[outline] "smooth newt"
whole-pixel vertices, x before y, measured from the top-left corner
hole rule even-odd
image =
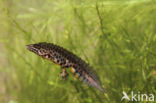
[[[87,63],[77,56],[71,52],[67,50],[62,47],[59,46],[52,43],[41,42],[41,43],[27,45],[27,49],[31,51],[45,59],[47,59],[61,66],[62,70],[61,75],[62,78],[66,78],[67,77],[67,73],[65,68],[71,68],[72,73],[78,78],[82,81],[84,82],[90,86],[94,87],[98,89],[103,92],[104,92],[104,90],[101,85],[100,81],[95,72]]]

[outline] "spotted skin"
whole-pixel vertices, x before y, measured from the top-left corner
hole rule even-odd
[[[77,56],[71,52],[57,45],[50,43],[42,42],[40,43],[27,45],[27,49],[32,52],[33,52],[38,55],[45,59],[47,59],[61,66],[62,70],[61,75],[61,77],[65,79],[67,76],[68,75],[65,69],[66,68],[71,68],[72,73],[78,78],[82,81],[90,86],[92,86],[98,89],[103,92],[104,92],[104,90],[101,85],[100,81],[95,72],[87,63]]]

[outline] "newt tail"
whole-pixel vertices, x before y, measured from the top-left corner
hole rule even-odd
[[[33,52],[38,55],[45,59],[47,59],[61,66],[62,70],[61,76],[63,77],[61,78],[65,78],[67,77],[67,73],[65,69],[66,68],[71,68],[72,73],[78,78],[82,81],[89,85],[90,86],[94,87],[98,89],[103,92],[104,92],[104,90],[101,85],[100,81],[94,70],[84,61],[80,58],[71,52],[67,50],[62,47],[59,46],[52,43],[41,42],[41,43],[27,45],[27,49],[32,52]]]

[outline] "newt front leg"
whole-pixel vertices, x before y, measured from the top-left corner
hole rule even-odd
[[[65,80],[67,78],[68,74],[69,73],[67,73],[65,68],[62,68],[62,72],[61,73],[60,72],[61,80],[64,79]]]

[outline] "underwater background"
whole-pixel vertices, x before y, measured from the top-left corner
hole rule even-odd
[[[132,90],[136,93],[156,94],[156,0],[1,0],[0,3],[0,103],[120,103],[118,102],[126,103],[130,102],[126,100],[121,101],[123,90],[130,96]],[[106,92],[104,94],[95,88],[89,87],[74,77],[69,68],[68,70],[69,76],[67,80],[60,80],[59,75],[61,71],[61,67],[49,61],[43,59],[30,52],[25,48],[27,44],[37,43],[39,42],[47,42],[56,44],[61,46],[72,52],[87,62],[97,73]]]

